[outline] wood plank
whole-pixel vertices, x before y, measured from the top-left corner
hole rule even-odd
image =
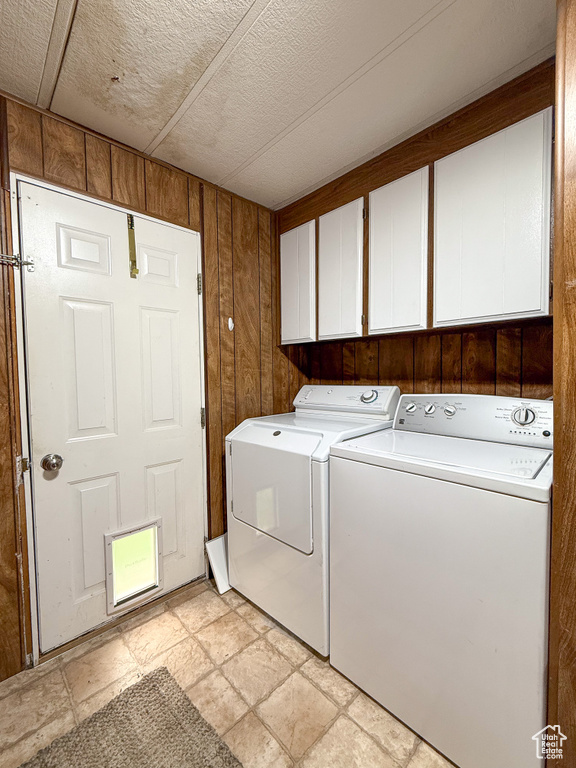
[[[549,675],[547,722],[560,724],[562,732],[567,738],[563,762],[567,765],[576,765],[576,389],[575,382],[576,360],[576,187],[574,183],[576,168],[576,0],[558,0],[556,131],[555,135],[555,175],[554,324],[554,484],[552,526]]]
[[[143,158],[129,151],[123,149],[113,144],[111,149],[112,182],[113,200],[132,209],[145,212],[146,208],[145,174]]]
[[[356,364],[355,357],[356,351],[356,342],[352,341],[346,341],[342,343],[342,384],[354,384],[356,374],[355,370]]]
[[[385,385],[399,386],[401,393],[412,393],[414,389],[414,338],[409,335],[400,335],[384,337],[379,340],[379,384]]]
[[[44,159],[44,178],[72,189],[86,191],[86,156],[84,132],[43,114],[42,119],[42,128]]]
[[[462,339],[462,392],[469,394],[486,394],[491,395],[495,394],[496,384],[496,339],[494,330],[483,330],[464,333]]]
[[[339,342],[329,342],[321,344],[321,384],[343,384],[343,345]]]
[[[288,357],[289,384],[288,401],[289,399],[288,409],[290,411],[294,410],[293,402],[300,388],[300,372],[299,368],[300,356],[300,350],[299,345],[290,345],[287,347]]]
[[[299,370],[299,390],[305,385],[310,383],[309,376],[310,354],[310,349],[308,344],[301,344],[299,347],[299,362],[298,366]]]
[[[188,226],[189,222],[188,179],[185,174],[166,167],[150,160],[145,160],[146,210],[151,215],[163,218],[173,223],[183,226]]]
[[[112,198],[111,143],[87,133],[85,136],[86,150],[86,165],[87,191],[102,198],[109,200]]]
[[[366,195],[371,191],[418,169],[527,117],[553,104],[554,100],[554,60],[550,59],[414,136],[399,144],[279,211],[280,233],[285,232],[333,209]]]
[[[8,100],[7,109],[9,156],[11,170],[20,171],[36,177],[43,177],[42,119],[39,113],[32,109],[12,101]]]
[[[365,340],[357,341],[355,347],[355,383],[362,385],[377,385],[379,380],[379,345],[376,339]]]
[[[220,315],[217,210],[216,192],[211,188],[205,191],[203,205],[204,220],[203,225],[203,266],[204,284],[206,395],[207,436],[209,533],[209,538],[213,538],[222,534],[225,530],[224,517],[223,456],[220,363]]]
[[[235,197],[232,201],[233,239],[234,309],[235,327],[236,395],[236,415],[238,423],[249,417],[261,415],[260,354],[259,270],[258,237],[258,210],[257,206]]]
[[[311,344],[309,351],[309,378],[310,384],[321,384],[321,347],[317,344]]]
[[[458,333],[452,334],[444,334],[441,339],[442,357],[442,392],[449,393],[460,393],[462,390],[462,334]]]
[[[439,393],[442,389],[442,362],[441,339],[439,333],[434,335],[416,336],[414,340],[414,393]]]
[[[228,318],[234,319],[234,294],[232,248],[232,205],[231,196],[223,192],[217,192],[217,211],[219,279],[220,329],[221,402],[222,420],[222,440],[236,425],[236,387],[235,364],[235,338],[236,330],[229,331]]]
[[[10,191],[10,171],[8,145],[8,128],[7,101],[5,97],[0,96],[0,189]],[[3,202],[0,202],[0,206],[2,206]]]
[[[531,326],[523,328],[522,339],[522,397],[537,398],[547,398],[553,394],[552,378],[553,350],[553,330],[551,322],[549,325]]]
[[[273,329],[272,306],[272,263],[271,232],[272,216],[270,212],[259,208],[258,215],[258,227],[260,282],[260,342],[261,374],[261,411],[262,415],[272,414],[274,409],[273,396]]]
[[[273,395],[274,413],[280,413],[286,412],[290,409],[289,394],[289,371],[287,353],[287,349],[280,345],[280,289],[279,240],[276,215],[273,217],[272,225],[273,258],[271,263],[272,271],[271,279],[272,287],[273,353]]]
[[[518,328],[505,328],[497,330],[496,335],[496,394],[502,396],[521,397],[522,372],[521,368],[522,354],[522,330]]]
[[[199,180],[189,176],[188,179],[188,192],[189,214],[189,226],[196,231],[200,231],[201,227],[201,184]],[[206,184],[205,187],[210,186]]]

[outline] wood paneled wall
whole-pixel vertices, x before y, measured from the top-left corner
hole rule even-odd
[[[460,392],[548,398],[552,393],[552,322],[550,317],[511,325],[484,326],[373,337],[350,341],[314,343],[288,353],[313,383],[397,384],[403,392]],[[368,206],[368,195],[373,190],[427,165],[433,170],[433,162],[443,157],[554,104],[554,63],[551,59],[454,114],[286,207],[278,212],[278,230],[282,233],[362,196]],[[433,253],[433,195],[430,196],[429,279],[432,286]],[[368,224],[366,220],[364,238],[365,264],[364,277],[367,282]],[[367,316],[367,290],[365,285],[363,313]]]

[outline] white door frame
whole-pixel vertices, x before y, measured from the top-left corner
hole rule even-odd
[[[22,453],[31,457],[30,429],[28,405],[29,400],[27,371],[26,318],[24,287],[22,272],[26,267],[14,270],[18,368],[22,443]],[[127,207],[111,203],[52,184],[24,174],[10,172],[11,222],[14,252],[22,253],[20,234],[19,215],[18,182],[25,182],[78,199],[171,227],[178,230],[190,233],[196,231],[134,211]],[[39,609],[36,567],[36,549],[34,519],[34,505],[32,471],[22,473],[25,496],[30,593],[30,602],[32,633],[32,653],[27,655],[27,662],[38,663],[40,656],[38,613]],[[198,306],[200,365],[201,405],[206,408],[204,342],[204,320],[203,316],[204,290]],[[204,497],[203,503],[204,539],[208,537],[207,467],[206,428],[202,440],[202,466]],[[200,247],[197,267],[198,273],[202,275],[202,248]],[[197,232],[199,240],[202,246],[201,234]]]

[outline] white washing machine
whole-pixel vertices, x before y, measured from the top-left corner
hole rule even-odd
[[[229,583],[233,587],[322,655],[328,655],[328,528],[329,506],[329,447],[345,439],[390,428],[399,397],[398,387],[378,387],[308,385],[303,387],[294,400],[295,412],[245,420],[226,437]]]
[[[331,447],[330,608],[331,664],[461,768],[535,768],[541,765],[532,736],[545,726],[550,516],[553,412],[551,402],[476,395],[413,395],[401,397],[392,429]]]

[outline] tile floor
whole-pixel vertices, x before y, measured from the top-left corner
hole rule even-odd
[[[0,683],[0,768],[16,768],[38,750],[100,708],[143,675],[159,666],[166,666],[203,715],[221,735],[246,768],[450,768],[450,764],[333,669],[233,591],[220,597],[209,582],[200,583],[177,597],[36,668]]]

